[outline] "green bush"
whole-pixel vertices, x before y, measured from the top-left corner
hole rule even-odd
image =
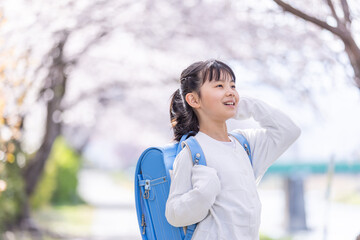
[[[77,193],[77,187],[78,183],[77,174],[80,168],[81,158],[74,150],[69,147],[63,137],[58,137],[54,143],[51,153],[45,167],[43,175],[34,193],[31,198],[31,204],[34,209],[49,204],[74,204],[83,203]]]
[[[35,190],[30,199],[30,204],[33,209],[37,209],[50,203],[57,184],[56,183],[56,177],[57,173],[56,168],[56,164],[54,160],[49,159],[45,166],[45,168],[42,176]]]
[[[0,193],[0,233],[4,231],[7,226],[14,224],[18,217],[21,212],[21,207],[23,204],[25,199],[24,184],[23,180],[21,177],[20,169],[16,162],[11,163],[7,162],[0,162],[0,179],[6,183],[6,190]]]
[[[57,164],[57,186],[52,197],[51,202],[55,204],[77,204],[82,202],[80,198],[77,193],[78,179],[77,175],[80,168],[80,162],[81,164],[80,156],[67,146],[66,146],[65,142],[62,138],[61,140],[63,143],[59,147],[59,151],[56,151],[54,157]]]

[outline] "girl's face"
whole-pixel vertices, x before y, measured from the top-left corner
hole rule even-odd
[[[229,74],[222,74],[219,81],[211,80],[213,81],[207,81],[201,86],[200,91],[199,105],[198,112],[201,118],[207,118],[207,120],[225,121],[235,116],[239,97],[238,93],[235,87],[235,83],[232,79]]]

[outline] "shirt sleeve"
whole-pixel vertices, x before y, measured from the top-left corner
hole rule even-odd
[[[185,147],[178,155],[175,159],[171,179],[170,191],[166,206],[166,210],[165,214],[167,219],[170,224],[176,227],[179,227],[191,225],[201,221],[207,216],[211,207],[215,201],[216,197],[220,191],[220,182],[215,169],[206,166],[198,165],[193,166],[193,164],[189,150]]]
[[[300,136],[301,130],[290,118],[280,111],[259,100],[248,97],[241,97],[239,101],[237,112],[234,118],[239,120],[251,117],[260,124],[261,128],[257,129],[235,130],[235,132],[238,132],[244,135],[247,139],[250,145],[253,159],[253,168],[257,182],[264,175],[266,171],[277,158],[279,158],[282,153]]]

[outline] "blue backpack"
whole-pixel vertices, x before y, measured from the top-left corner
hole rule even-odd
[[[189,148],[192,158],[194,164],[206,165],[206,161],[202,150],[198,142],[193,136],[197,133],[191,132],[183,136],[179,142],[167,145],[163,147],[152,147],[145,150],[140,157],[137,164],[135,174],[135,197],[137,216],[141,235],[143,240],[190,240],[196,227],[196,223],[185,228],[181,227],[175,227],[169,224],[165,216],[165,208],[169,193],[171,180],[169,170],[172,170],[174,161],[177,155],[185,145]],[[252,165],[252,159],[250,147],[245,137],[238,133],[231,133],[240,143],[244,148],[247,153]]]

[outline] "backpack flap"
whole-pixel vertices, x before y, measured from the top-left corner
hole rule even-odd
[[[156,240],[155,235],[150,216],[151,214],[149,208],[148,203],[145,198],[145,186],[140,186],[140,181],[144,181],[141,170],[143,161],[148,155],[149,152],[158,150],[155,148],[150,148],[145,150],[140,157],[136,167],[135,176],[135,199],[138,222],[141,234],[143,240]]]
[[[168,164],[164,163],[171,158],[174,158],[175,152],[179,144],[173,144],[163,148],[149,148],[140,156],[136,170],[135,187],[136,207],[139,226],[142,237],[143,240],[179,239],[183,239],[184,234],[182,229],[171,226],[167,221],[165,215],[166,202],[167,200],[170,187],[170,177],[168,173]]]

